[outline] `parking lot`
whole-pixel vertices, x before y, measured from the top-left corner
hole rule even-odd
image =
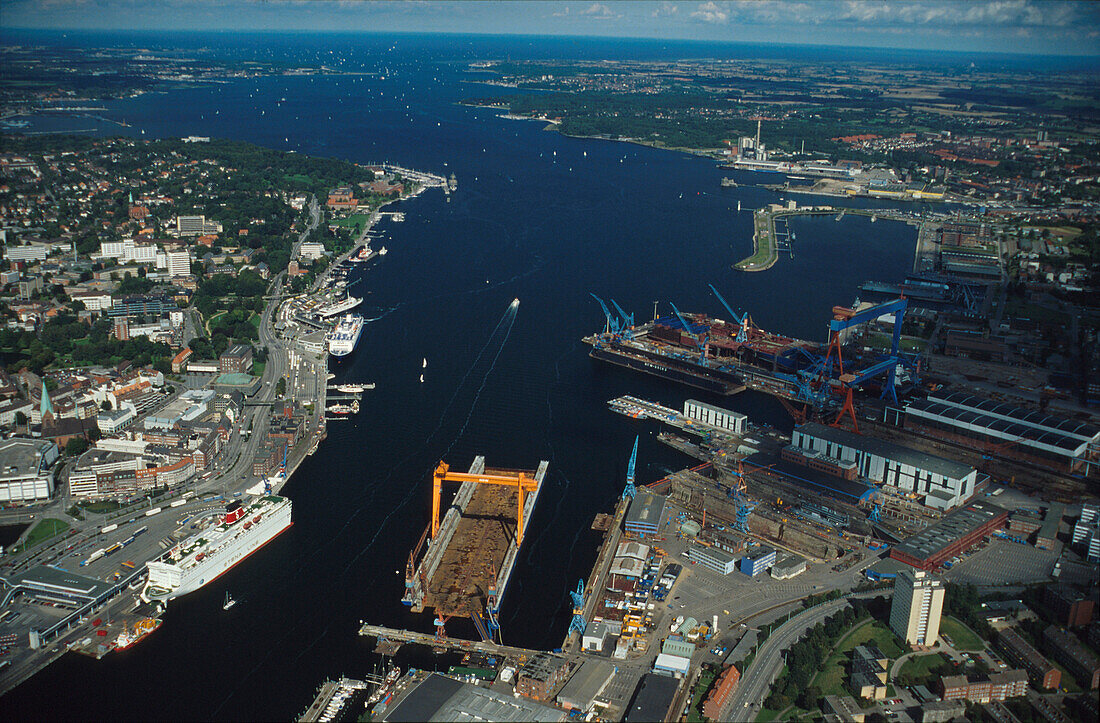
[[[940,575],[949,582],[974,584],[980,586],[998,586],[1048,581],[1058,557],[1058,551],[1045,551],[1032,546],[999,539],[995,539],[983,549],[974,553]]]

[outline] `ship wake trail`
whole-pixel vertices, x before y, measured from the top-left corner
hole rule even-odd
[[[518,305],[510,304],[485,343],[456,387],[455,391],[445,407],[436,426],[426,439],[420,449],[408,455],[386,475],[380,486],[383,487],[392,478],[394,470],[402,468],[406,462],[418,455],[423,448],[429,444],[442,428],[448,412],[457,398],[462,388],[493,342],[501,328],[505,327],[504,333],[488,370],[484,376],[460,430],[440,457],[445,457],[465,431],[488,378],[495,367],[496,362],[508,340],[518,309]],[[363,548],[344,568],[343,575],[374,545],[388,521],[409,503],[420,490],[416,485],[410,485],[407,493],[398,504],[386,514],[378,525],[374,534]],[[343,531],[369,504],[370,499],[353,513],[337,534]]]

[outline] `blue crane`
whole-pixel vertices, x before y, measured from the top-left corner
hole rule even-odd
[[[622,319],[621,328],[622,332],[629,338],[633,335],[632,329],[634,326],[634,318],[633,314],[627,314],[617,303],[614,299],[610,299],[611,303]]]
[[[700,352],[699,365],[706,367],[707,365],[706,351],[707,339],[705,333],[701,341],[698,335],[692,332],[692,327],[686,319],[673,303],[670,302],[674,312],[684,328],[685,333],[693,340],[699,349]]]
[[[738,343],[747,341],[748,314],[739,315],[732,308],[713,285],[709,284],[710,288],[717,298],[738,324],[740,328],[735,339]]]
[[[569,628],[570,632],[575,631],[583,635],[586,628],[586,623],[584,617],[584,584],[583,579],[579,579],[576,591],[570,591],[570,595],[573,603],[573,613]]]
[[[629,462],[626,477],[626,485],[622,495],[623,499],[628,498],[632,499],[636,496],[635,477],[636,458],[638,449],[639,439],[637,435]]]
[[[590,294],[600,305],[605,315],[607,324],[606,329],[607,333],[618,334],[620,330],[620,323],[617,317],[612,314],[605,302],[594,294],[590,292]]]

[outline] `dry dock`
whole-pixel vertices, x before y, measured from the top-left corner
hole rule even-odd
[[[502,599],[519,550],[517,530],[518,501],[516,488],[498,484],[483,484],[471,480],[462,482],[441,522],[435,539],[429,542],[422,559],[417,559],[430,531],[430,527],[410,556],[406,578],[406,593],[403,601],[418,613],[430,608],[440,617],[472,617],[483,638],[487,637],[481,617],[496,606],[490,598]],[[537,487],[524,498],[524,528],[532,515],[549,463],[543,460],[536,471],[525,473],[534,478]],[[516,471],[486,468],[484,457],[478,456],[470,466],[468,475],[508,475]]]

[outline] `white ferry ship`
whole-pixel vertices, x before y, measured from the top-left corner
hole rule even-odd
[[[343,299],[335,302],[317,310],[317,314],[323,318],[329,318],[341,314],[358,306],[362,303],[362,298],[348,295]]]
[[[328,337],[328,345],[329,353],[335,357],[343,357],[352,353],[357,345],[363,326],[363,318],[354,314],[346,314],[338,323]]]
[[[167,551],[158,558],[148,563],[148,581],[140,596],[144,601],[166,603],[170,600],[194,591],[211,582],[291,526],[292,503],[289,499],[269,494],[243,505],[239,502],[230,503],[225,514],[216,522]]]

